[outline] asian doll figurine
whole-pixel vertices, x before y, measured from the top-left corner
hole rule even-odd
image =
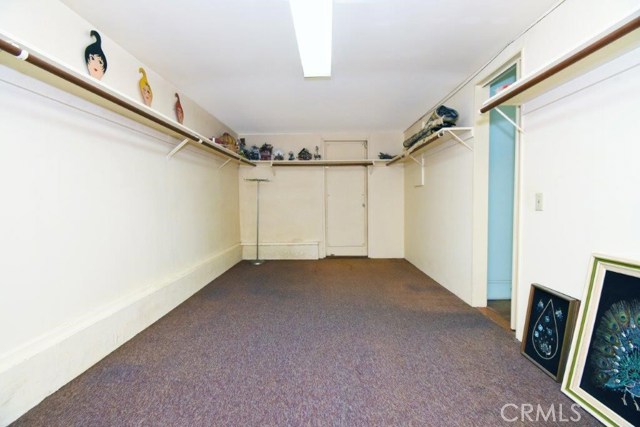
[[[153,94],[150,86],[148,82],[146,72],[141,66],[138,71],[143,74],[139,81],[139,85],[144,104],[150,107],[153,99]]]
[[[87,46],[84,53],[85,61],[89,74],[96,79],[101,80],[107,69],[107,59],[101,47],[101,37],[97,31],[93,30],[90,33],[91,36],[97,38],[95,42]]]

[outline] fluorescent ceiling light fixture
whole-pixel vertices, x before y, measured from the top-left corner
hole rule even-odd
[[[331,73],[332,18],[332,0],[289,0],[293,18],[299,52],[302,64],[304,77],[330,77]]]

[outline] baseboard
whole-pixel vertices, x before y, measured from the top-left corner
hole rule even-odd
[[[259,256],[261,259],[276,260],[291,260],[310,259],[315,260],[319,259],[319,242],[295,242],[293,243],[260,243],[259,250]],[[242,257],[246,260],[256,259],[256,249],[255,242],[252,243],[248,242],[246,243],[242,242]]]
[[[212,256],[170,279],[122,299],[73,322],[34,340],[0,359],[0,425],[4,426],[12,422],[54,392],[156,321],[241,260],[241,245],[235,246]]]

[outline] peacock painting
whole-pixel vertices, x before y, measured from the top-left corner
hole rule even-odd
[[[622,259],[593,256],[590,268],[590,279],[584,293],[585,304],[580,316],[578,335],[573,343],[572,357],[562,390],[569,396],[606,425],[633,426],[640,426],[640,263]]]
[[[598,388],[622,394],[621,399],[625,406],[634,406],[636,411],[640,411],[640,405],[636,399],[640,398],[640,300],[634,299],[630,301],[622,300],[612,303],[599,320],[592,341],[588,362],[592,370],[591,381]]]

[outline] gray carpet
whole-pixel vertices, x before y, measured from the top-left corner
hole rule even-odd
[[[579,422],[565,421],[578,416],[570,410],[573,402],[560,393],[560,386],[520,355],[519,344],[510,333],[497,326],[403,260],[329,259],[318,261],[272,261],[258,267],[241,262],[163,318],[16,421],[15,426],[481,426],[522,424],[521,405],[541,406],[546,413],[553,404],[557,421],[523,422],[532,425],[600,425],[581,409]],[[501,407],[510,403],[504,413],[511,422],[501,419]]]

